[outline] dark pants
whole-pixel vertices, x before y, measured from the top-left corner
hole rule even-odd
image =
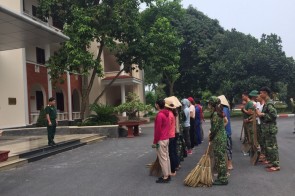
[[[190,132],[190,127],[183,127],[183,134],[187,149],[190,150],[191,148],[191,144],[189,130]]]
[[[176,167],[178,167],[179,163],[176,150],[176,138],[174,137],[175,138],[170,138],[169,141],[169,155],[170,159],[171,171],[173,173],[176,171]]]
[[[196,129],[195,124],[195,120],[194,118],[190,118],[190,131],[189,129],[190,136],[191,148],[192,148],[196,145],[198,145],[197,142]]]
[[[52,123],[52,124],[50,127],[48,124],[47,128],[48,140],[48,144],[50,144],[54,143],[54,138],[56,131],[56,123]]]
[[[231,136],[227,135],[227,156],[228,160],[232,160],[232,140]]]

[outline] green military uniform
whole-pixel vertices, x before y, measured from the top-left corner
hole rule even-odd
[[[277,112],[274,106],[274,105],[270,99],[268,99],[264,105],[262,111],[264,114],[261,118],[261,126],[262,132],[265,137],[265,142],[266,158],[270,163],[273,167],[279,167],[279,157],[277,141],[276,136],[278,129],[276,124]]]
[[[45,111],[47,115],[48,113],[51,123],[51,124],[50,126],[47,120],[47,125],[48,141],[48,145],[55,144],[54,142],[54,138],[56,131],[56,124],[57,112],[55,107],[53,106],[48,105],[47,107],[46,105]]]
[[[220,182],[226,184],[228,183],[227,170],[226,156],[227,142],[227,137],[224,125],[224,119],[218,116],[217,112],[213,112],[211,116],[211,126],[210,130],[211,132],[209,138],[209,139],[212,143],[213,150],[215,159],[215,163],[218,174],[217,179]],[[214,101],[215,101],[215,97],[214,96],[210,98]],[[210,105],[210,101],[209,99],[209,103]]]
[[[251,121],[252,122],[248,122],[244,123],[245,137],[246,138],[252,142],[253,140],[253,122]],[[255,111],[255,107],[253,102],[252,101],[248,101],[244,108],[244,109],[248,111],[249,110]],[[243,114],[243,118],[244,120],[248,119],[248,120],[252,119],[252,115],[251,115],[244,113]],[[248,138],[248,131],[250,135],[250,138]]]

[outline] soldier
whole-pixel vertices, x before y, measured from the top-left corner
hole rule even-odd
[[[209,140],[212,144],[213,148],[214,156],[216,163],[215,163],[218,174],[217,178],[213,183],[213,185],[228,185],[227,168],[226,159],[225,155],[227,147],[227,138],[224,124],[225,116],[223,112],[222,107],[220,103],[220,99],[214,96],[213,96],[209,98],[208,106],[212,112],[211,117],[211,126],[210,131]]]
[[[277,141],[276,137],[278,130],[276,123],[277,113],[277,112],[271,99],[270,98],[271,90],[267,87],[262,87],[260,90],[260,94],[261,98],[265,101],[265,103],[263,107],[262,112],[257,111],[258,116],[261,118],[261,128],[264,135],[265,136],[266,158],[268,164],[266,167],[267,171],[270,172],[278,171],[280,170],[279,163],[279,157]]]
[[[247,143],[251,145],[253,141],[253,121],[252,117],[253,113],[255,110],[254,103],[250,100],[249,95],[247,92],[244,92],[242,95],[242,100],[245,101],[245,106],[241,110],[243,113],[243,122],[245,137],[245,141],[242,143]],[[249,149],[243,149],[247,151],[242,152],[246,155],[247,152],[248,154]]]
[[[54,146],[57,144],[54,142],[54,138],[56,131],[57,121],[56,116],[57,118],[57,112],[55,106],[56,101],[55,98],[51,97],[50,99],[49,97],[49,102],[45,109],[47,122],[47,126],[48,140],[48,145],[50,146]]]

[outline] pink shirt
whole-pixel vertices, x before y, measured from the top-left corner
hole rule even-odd
[[[176,122],[176,120],[174,115],[172,111],[169,111],[169,121],[170,127],[169,134],[169,138],[174,138],[175,136]]]
[[[164,109],[160,111],[159,111],[155,119],[154,124],[154,139],[153,144],[157,144],[160,140],[165,140],[169,139],[169,132],[170,128],[169,117],[169,111],[165,109]]]

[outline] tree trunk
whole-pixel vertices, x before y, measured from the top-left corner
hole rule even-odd
[[[97,69],[93,69],[92,74],[88,85],[88,75],[86,78],[84,82],[83,81],[82,90],[82,95],[81,112],[81,119],[84,120],[85,116],[88,116],[89,114],[89,109],[88,111],[89,105],[89,95],[93,85],[95,77],[97,73]],[[95,60],[100,61],[101,57],[103,51],[104,43],[102,40],[100,43],[100,46],[97,58],[97,59]]]

